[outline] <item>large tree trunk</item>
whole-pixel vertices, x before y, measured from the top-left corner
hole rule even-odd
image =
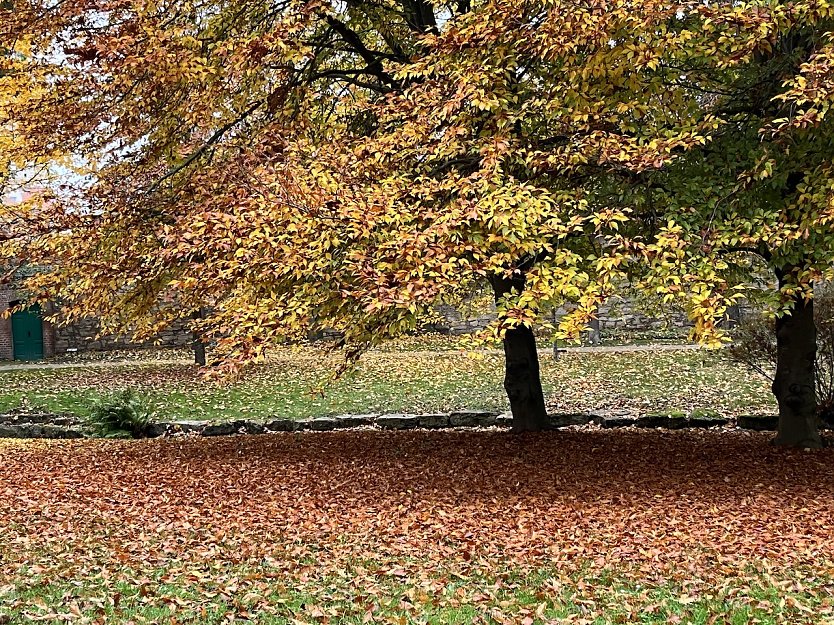
[[[777,445],[794,447],[817,448],[823,445],[818,431],[815,386],[816,330],[814,319],[813,302],[798,296],[794,301],[790,313],[776,320],[777,364],[772,390],[779,404],[779,416],[778,433],[773,442]],[[780,287],[782,287],[789,269],[777,271]]]
[[[526,326],[519,326],[506,331],[503,343],[505,355],[505,374],[504,385],[510,404],[513,420],[512,431],[540,431],[548,428],[549,424],[540,377],[540,371],[535,338],[532,329]],[[505,294],[515,290],[520,293],[524,289],[525,277],[520,271],[517,277],[509,278],[502,276],[493,276],[491,280],[497,302]]]

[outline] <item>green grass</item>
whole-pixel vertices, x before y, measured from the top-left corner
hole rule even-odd
[[[368,353],[355,371],[336,381],[329,377],[336,363],[323,352],[310,348],[278,351],[270,363],[248,370],[240,380],[226,384],[206,380],[193,365],[181,364],[133,364],[121,366],[1,371],[0,412],[24,405],[53,412],[85,415],[95,399],[114,390],[131,387],[147,398],[158,420],[292,417],[299,418],[348,413],[389,412],[430,412],[469,408],[508,410],[502,386],[504,357],[494,352],[467,353],[454,349],[450,340],[445,350],[393,350]],[[557,362],[548,354],[541,354],[542,377],[550,408],[555,411],[588,411],[611,408],[626,408],[641,412],[711,410],[726,414],[774,412],[775,406],[765,381],[724,359],[719,352],[700,351],[562,354]],[[430,345],[438,346],[436,337]]]
[[[464,574],[452,573],[442,577],[402,578],[381,573],[368,575],[367,563],[338,577],[310,577],[301,582],[284,577],[282,571],[270,567],[213,562],[185,567],[119,568],[64,580],[19,570],[0,590],[0,623],[85,621],[172,623],[223,623],[242,619],[264,624],[321,623],[360,625],[367,622],[447,625],[470,623],[586,623],[597,625],[620,623],[705,625],[714,623],[774,625],[784,623],[832,623],[832,580],[802,571],[782,571],[779,575],[753,570],[715,582],[642,579],[629,571],[583,569],[569,574],[553,569],[485,571],[476,568]]]

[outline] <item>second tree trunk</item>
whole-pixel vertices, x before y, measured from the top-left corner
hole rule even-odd
[[[773,444],[794,447],[821,447],[822,443],[817,424],[817,405],[815,391],[816,329],[814,318],[813,301],[796,295],[789,314],[776,319],[777,365],[772,388],[779,407],[778,433]],[[779,287],[783,286],[786,272],[779,271],[777,275],[779,279]]]

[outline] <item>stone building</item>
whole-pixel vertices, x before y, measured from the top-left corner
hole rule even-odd
[[[0,273],[7,273],[4,283],[0,283],[0,360],[37,360],[55,355],[55,330],[51,323],[44,320],[44,315],[52,312],[51,307],[44,311],[38,306],[33,306],[7,314],[8,310],[25,301],[25,295],[19,291],[18,283],[37,270],[25,265],[10,271],[12,267],[0,267]],[[32,192],[18,188],[14,193],[0,194],[0,207],[3,217],[0,227],[2,234],[11,236],[20,227],[18,213],[13,209],[28,199]]]
[[[102,336],[96,319],[84,319],[69,325],[53,325],[44,318],[61,311],[54,303],[44,307],[30,306],[9,314],[8,310],[26,301],[26,295],[20,288],[20,284],[38,268],[25,265],[16,269],[11,276],[6,276],[8,282],[0,284],[0,360],[39,360],[69,353],[155,346],[172,347],[191,345],[193,339],[185,324],[175,325],[148,343],[137,345],[124,336],[106,335]],[[20,190],[0,196],[0,205],[5,209],[10,209],[8,223],[12,223],[16,220],[14,208],[29,199],[34,189]],[[0,268],[0,275],[10,268]]]
[[[37,360],[71,353],[157,347],[191,347],[194,339],[185,322],[175,324],[150,341],[142,344],[132,343],[127,336],[102,335],[97,320],[93,318],[84,319],[68,325],[55,326],[43,318],[57,309],[52,305],[43,310],[36,306],[6,316],[1,314],[24,298],[12,285],[0,286],[0,360]],[[662,329],[683,336],[691,325],[685,314],[675,308],[647,311],[629,298],[614,297],[600,309],[596,340],[621,333],[656,333]],[[438,310],[438,318],[426,326],[424,330],[450,334],[464,334],[480,330],[495,318],[494,306],[489,304],[459,309],[442,305]],[[567,309],[559,309],[554,320],[565,313]]]
[[[43,310],[38,306],[31,306],[24,310],[16,311],[10,315],[2,314],[19,303],[20,295],[12,284],[0,288],[0,337],[0,360],[38,360],[56,355],[56,331],[52,324],[43,319],[44,314],[52,313],[51,309]]]
[[[84,319],[68,325],[55,326],[44,318],[55,311],[54,305],[48,305],[45,310],[36,305],[8,315],[3,314],[21,301],[22,297],[13,286],[1,286],[0,291],[0,360],[14,360],[33,361],[71,353],[157,347],[184,347],[192,345],[193,339],[185,324],[175,324],[147,343],[137,344],[130,341],[128,336],[101,335],[97,321],[93,319]]]
[[[92,318],[83,319],[67,325],[55,325],[44,319],[61,309],[52,303],[42,308],[36,304],[8,314],[8,310],[25,301],[25,294],[20,291],[15,282],[33,269],[18,269],[11,284],[0,285],[0,360],[14,360],[33,361],[71,353],[157,347],[183,347],[192,345],[193,338],[185,323],[176,324],[159,334],[154,340],[141,344],[131,342],[127,336],[102,335],[97,320]]]

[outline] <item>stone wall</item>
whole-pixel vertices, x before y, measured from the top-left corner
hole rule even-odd
[[[632,300],[619,296],[612,296],[600,309],[598,317],[601,333],[616,331],[634,332],[634,333],[654,331],[665,329],[689,329],[692,325],[685,312],[678,307],[667,305],[651,311]],[[559,310],[557,316],[560,311],[563,315],[565,311]]]
[[[190,346],[193,340],[190,332],[186,327],[185,322],[176,323],[157,336],[154,340],[139,344],[131,342],[127,336],[107,335],[99,336],[99,325],[96,319],[87,318],[66,326],[60,326],[56,328],[55,353],[60,354],[89,351],[103,351],[119,349],[128,349],[158,347],[179,347]]]
[[[131,342],[128,337],[109,335],[99,337],[99,323],[94,319],[88,318],[67,326],[55,327],[47,321],[43,321],[43,340],[44,356],[48,358],[53,356],[79,352],[158,347],[179,347],[190,346],[193,340],[185,322],[178,323],[163,332],[154,340],[139,344]],[[14,355],[11,316],[0,316],[0,360],[14,360]],[[21,296],[12,285],[0,286],[0,313],[6,311],[12,302],[16,302]],[[45,313],[50,314],[55,310],[51,304],[45,307]]]
[[[614,296],[600,308],[598,316],[600,333],[641,333],[669,329],[682,331],[691,327],[691,323],[684,312],[677,308],[669,306],[649,312],[634,301],[620,296]],[[446,334],[460,335],[474,332],[487,326],[495,317],[495,305],[487,304],[480,310],[474,310],[469,306],[464,312],[449,305],[444,304],[437,309],[441,319],[428,325],[426,329]],[[563,307],[556,310],[555,318],[557,322],[570,309]],[[554,318],[548,315],[549,321]]]

